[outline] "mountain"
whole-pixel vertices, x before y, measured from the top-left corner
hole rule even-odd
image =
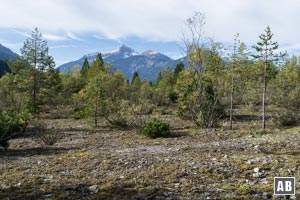
[[[0,44],[0,78],[5,72],[9,72],[10,71],[9,67],[7,63],[7,61],[11,59],[11,60],[15,60],[16,58],[16,57],[15,53],[10,50],[9,48],[5,47],[4,46]]]
[[[167,56],[158,52],[150,50],[140,53],[137,52],[131,48],[123,45],[118,48],[112,51],[103,53],[102,56],[105,63],[111,63],[114,69],[119,70],[123,72],[127,79],[131,80],[133,74],[136,70],[139,74],[140,78],[150,81],[155,81],[160,71],[165,68],[169,66],[173,69],[180,60],[174,60]],[[90,64],[96,59],[97,53],[88,54],[75,61],[70,62],[59,66],[59,71],[65,72],[69,69],[71,69],[76,65],[82,66],[86,57]]]
[[[8,48],[0,44],[0,60],[7,60],[11,59],[14,60],[16,59],[16,56],[14,52],[13,52]]]

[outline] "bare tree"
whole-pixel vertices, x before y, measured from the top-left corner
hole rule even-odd
[[[206,17],[204,13],[199,12],[195,12],[193,16],[189,18],[185,21],[185,25],[187,29],[187,31],[182,33],[182,37],[181,39],[184,45],[184,50],[186,54],[190,68],[193,72],[198,73],[202,71],[203,63],[203,54],[205,42],[205,34],[204,29],[206,22]]]

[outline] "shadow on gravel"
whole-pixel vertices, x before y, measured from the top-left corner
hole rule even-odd
[[[54,155],[61,154],[70,150],[75,150],[79,148],[68,148],[50,147],[35,147],[37,148],[21,149],[9,149],[5,151],[4,150],[0,150],[0,159],[2,156],[11,157],[29,157],[39,155]]]
[[[168,138],[178,138],[187,136],[187,133],[182,132],[178,131],[172,131],[169,137],[168,135]]]
[[[255,121],[259,121],[261,120],[261,116],[253,115],[234,115],[233,118],[235,122],[248,122]],[[268,116],[265,116],[266,120],[270,119],[272,117]]]
[[[117,184],[108,188],[102,189],[98,186],[96,186],[96,190],[91,189],[91,185],[89,184],[82,183],[71,185],[63,185],[56,187],[52,187],[48,185],[43,185],[36,183],[34,184],[22,185],[22,183],[20,187],[13,187],[5,189],[0,189],[0,199],[7,199],[11,200],[18,199],[26,200],[39,199],[56,199],[60,200],[82,199],[86,199],[90,200],[95,199],[103,200],[116,199],[116,200],[123,199],[142,200],[147,199],[167,199],[166,193],[164,189],[149,189],[137,190],[134,185],[130,184]],[[175,197],[171,199],[176,199]]]

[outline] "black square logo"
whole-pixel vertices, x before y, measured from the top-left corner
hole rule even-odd
[[[295,195],[295,177],[274,177],[274,195]]]

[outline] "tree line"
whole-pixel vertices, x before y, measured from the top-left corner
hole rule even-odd
[[[257,44],[253,46],[254,53],[250,53],[246,45],[240,41],[238,34],[234,36],[233,45],[233,50],[228,61],[222,58],[223,45],[213,40],[204,40],[203,31],[205,23],[205,16],[200,13],[197,13],[186,21],[187,28],[187,34],[183,36],[187,58],[189,66],[185,66],[182,62],[178,63],[173,71],[169,66],[160,72],[155,84],[141,79],[136,71],[133,75],[132,80],[127,80],[123,73],[115,70],[110,63],[104,63],[100,52],[91,64],[85,59],[83,66],[77,66],[65,73],[60,73],[55,67],[53,57],[49,55],[47,43],[37,28],[32,33],[25,42],[21,50],[21,54],[14,63],[9,61],[10,73],[5,73],[0,79],[0,124],[1,130],[0,141],[8,141],[13,132],[17,132],[24,128],[11,128],[25,125],[29,118],[61,118],[90,119],[95,126],[106,124],[117,126],[143,127],[147,118],[154,113],[163,114],[174,114],[174,109],[180,118],[193,122],[197,127],[210,128],[221,126],[223,121],[228,121],[231,129],[233,128],[236,120],[244,109],[248,113],[259,114],[261,122],[261,129],[266,130],[266,119],[272,119],[277,126],[299,125],[300,93],[300,58],[296,56],[289,56],[276,52],[279,46],[277,42],[272,41],[273,35],[269,26],[259,36]]]

